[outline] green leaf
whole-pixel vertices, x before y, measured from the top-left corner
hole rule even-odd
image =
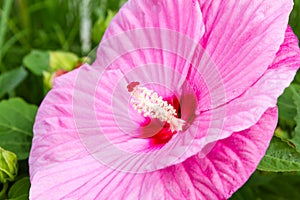
[[[17,156],[19,160],[28,158],[29,153],[31,145],[32,135],[32,130],[35,117],[37,110],[37,106],[27,104],[26,102],[19,98],[14,98],[0,102],[0,146],[10,151],[14,152]]]
[[[270,173],[266,173],[256,172],[243,187],[234,194],[229,200],[256,200],[260,199],[275,200],[284,200],[299,199],[300,193],[299,188],[300,180],[300,176],[295,174],[286,174]]]
[[[254,191],[249,187],[245,187],[243,188],[237,192],[235,193],[234,194],[230,199],[233,200],[247,200],[256,199]]]
[[[291,140],[291,134],[287,131],[282,130],[279,126],[278,128],[276,128],[274,135],[275,136],[286,142],[288,142],[288,144],[294,147],[294,145],[290,143],[289,142],[290,138]]]
[[[29,102],[32,104],[34,104],[39,105],[42,101],[44,97],[43,88],[43,77],[41,76],[37,76],[32,73],[29,73],[26,79],[16,88],[15,92],[17,97],[19,97],[23,99],[27,102]]]
[[[286,143],[275,137],[274,136],[267,151],[264,157],[260,163],[258,167],[259,170],[273,172],[283,172],[300,171],[300,153],[295,150],[295,149],[291,147]]]
[[[109,10],[108,11],[106,18],[103,17],[99,18],[93,26],[92,33],[92,38],[95,43],[99,43],[100,42],[103,35],[109,24],[113,18],[115,16],[116,12]]]
[[[296,83],[292,83],[285,91],[284,94],[280,97],[278,101],[279,111],[279,127],[281,128],[277,128],[275,132],[275,136],[280,138],[291,146],[294,147],[300,154],[300,85]]]
[[[42,75],[43,71],[47,70],[49,65],[49,53],[47,52],[37,50],[33,50],[23,59],[23,63],[30,71],[36,75]]]
[[[300,152],[300,92],[299,92],[300,90],[296,90],[296,88],[291,88],[293,92],[293,97],[296,107],[297,114],[294,119],[297,123],[297,125],[294,132],[292,139],[290,139],[290,143],[291,141],[295,146],[297,151]]]
[[[279,123],[280,127],[284,129],[284,130],[291,131],[293,130],[296,124],[295,117],[297,113],[296,108],[295,101],[294,103],[293,96],[294,96],[293,89],[298,90],[300,89],[300,85],[294,83],[289,86],[289,87],[285,89],[284,93],[278,98],[278,103],[277,103],[279,111]]]
[[[119,9],[120,1],[121,0],[108,0],[110,1],[106,1],[106,8],[109,10],[118,10]]]
[[[26,78],[27,74],[26,70],[23,68],[22,67],[0,74],[0,97],[1,97],[6,93],[10,92],[11,91],[16,87]]]
[[[8,194],[9,200],[28,200],[29,198],[30,181],[29,177],[24,177],[13,184],[9,190]]]

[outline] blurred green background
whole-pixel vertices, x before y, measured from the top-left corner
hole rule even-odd
[[[111,19],[126,0],[84,0],[80,1],[70,0],[0,0],[0,102],[0,150],[0,162],[5,163],[0,166],[3,175],[0,187],[0,199],[28,199],[28,192],[30,185],[28,177],[28,157],[32,136],[32,127],[36,111],[40,103],[51,86],[55,77],[79,66],[83,61],[89,61],[88,55],[98,44]],[[278,103],[280,115],[278,127],[267,154],[270,156],[264,159],[258,169],[246,184],[231,199],[288,199],[300,199],[300,135],[300,124],[300,79],[299,72],[293,83],[279,99]],[[290,16],[290,24],[299,39],[300,33],[300,0],[295,0],[294,10]]]

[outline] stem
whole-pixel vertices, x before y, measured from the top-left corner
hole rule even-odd
[[[4,199],[5,195],[6,197],[6,192],[8,188],[8,184],[9,186],[8,182],[7,182],[3,184],[3,187],[1,191],[0,192],[0,199]]]
[[[2,65],[2,49],[5,35],[7,26],[7,20],[12,6],[13,0],[6,0],[4,3],[3,7],[3,11],[0,21],[1,19],[0,26],[0,71],[5,71],[5,67],[3,66]]]

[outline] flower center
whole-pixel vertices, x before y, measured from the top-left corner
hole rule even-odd
[[[176,117],[177,113],[173,106],[166,101],[154,91],[149,89],[145,87],[139,86],[139,82],[131,82],[127,87],[129,92],[131,93],[131,97],[132,97],[130,101],[133,107],[138,113],[143,115],[144,117],[148,117],[156,119],[158,119],[163,122],[167,122],[169,125],[172,132],[178,131],[182,131],[184,124],[185,126],[185,121],[181,119]]]

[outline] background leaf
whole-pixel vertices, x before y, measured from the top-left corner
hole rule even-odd
[[[283,172],[300,171],[300,153],[286,143],[282,141],[278,138],[274,137],[271,142],[269,147],[264,157],[260,163],[258,167],[259,170],[273,172]]]
[[[15,182],[11,187],[8,193],[9,200],[28,200],[29,198],[30,181],[29,177],[25,177]]]
[[[297,123],[297,127],[296,125],[294,133],[293,135],[291,140],[290,138],[290,142],[292,142],[295,146],[296,150],[300,153],[300,87],[298,88],[293,88],[292,86],[293,95],[294,93],[293,97],[296,107],[297,114],[294,119]]]
[[[6,149],[15,153],[20,160],[28,158],[31,145],[32,135],[32,130],[35,117],[37,110],[37,106],[27,104],[26,102],[19,98],[14,98],[0,102],[0,146]]]
[[[42,75],[42,72],[48,69],[49,63],[49,53],[47,52],[36,50],[32,50],[31,53],[26,56],[25,57],[23,60],[23,64],[32,72],[36,75]]]
[[[26,78],[27,74],[26,70],[21,67],[13,70],[11,70],[2,74],[0,74],[0,98],[6,93],[7,93],[13,90],[17,86]]]
[[[298,90],[300,89],[300,85],[295,83],[292,83],[289,87],[285,89],[283,94],[278,98],[278,102],[277,103],[279,111],[279,125],[284,129],[288,131],[292,131],[294,128],[296,124],[295,117],[297,113],[296,108],[296,103],[293,97],[294,95],[293,89],[294,90]]]
[[[280,174],[268,173],[256,172],[241,189],[234,194],[229,200],[295,200],[299,199],[300,193],[299,187],[300,183],[300,175],[296,174]]]
[[[99,43],[100,42],[103,35],[110,22],[114,16],[115,16],[116,12],[109,10],[108,10],[106,18],[102,17],[97,20],[93,27],[92,32],[92,38],[95,43]]]

